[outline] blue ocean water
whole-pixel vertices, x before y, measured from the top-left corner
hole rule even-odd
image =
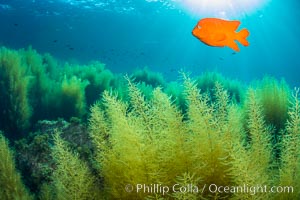
[[[163,73],[167,79],[176,79],[181,68],[196,75],[206,71],[217,71],[229,77],[247,81],[259,79],[265,75],[269,75],[279,78],[285,78],[288,83],[293,86],[300,86],[299,70],[300,66],[299,54],[300,50],[300,11],[300,4],[298,0],[281,1],[277,0],[271,0],[263,6],[247,12],[247,7],[234,6],[234,0],[223,1],[232,4],[233,9],[226,12],[227,19],[242,21],[239,29],[246,28],[251,32],[248,38],[251,45],[247,47],[239,46],[241,51],[237,53],[227,47],[222,48],[205,46],[190,33],[200,18],[217,17],[212,13],[192,12],[183,5],[185,0],[42,0],[1,0],[0,5],[0,44],[10,48],[25,48],[30,45],[39,52],[44,53],[48,52],[58,59],[71,62],[87,63],[92,60],[98,60],[106,64],[107,68],[114,72],[130,73],[135,69],[147,66],[149,69]],[[186,0],[187,3],[193,0]]]

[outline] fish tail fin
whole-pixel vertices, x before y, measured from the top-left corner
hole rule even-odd
[[[236,38],[241,44],[245,46],[249,46],[249,43],[246,39],[249,35],[250,34],[248,30],[246,29],[242,29],[241,31],[237,33],[237,38]]]

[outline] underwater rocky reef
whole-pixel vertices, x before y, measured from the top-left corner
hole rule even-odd
[[[300,199],[300,107],[299,88],[291,89],[285,81],[267,77],[249,84],[244,84],[236,80],[230,80],[215,72],[208,72],[196,77],[179,72],[180,80],[169,82],[160,74],[144,69],[137,70],[130,75],[114,74],[102,63],[95,62],[85,65],[62,63],[48,54],[40,54],[31,48],[16,50],[1,47],[0,52],[0,182],[0,199],[122,199]]]

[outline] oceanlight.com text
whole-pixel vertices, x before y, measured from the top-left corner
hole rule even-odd
[[[244,184],[240,186],[223,186],[215,184],[205,184],[201,187],[197,185],[191,184],[182,185],[178,184],[175,184],[171,186],[160,184],[139,184],[133,185],[129,184],[124,187],[127,192],[132,192],[150,194],[160,194],[165,195],[169,193],[202,193],[206,192],[223,194],[222,193],[230,194],[239,193],[247,193],[251,195],[255,195],[261,193],[293,193],[294,191],[293,186],[277,186],[257,185],[251,186],[247,184]]]
[[[210,184],[208,187],[208,191],[211,193],[249,193],[250,195],[254,195],[260,193],[293,193],[293,187],[291,186],[274,186],[260,185],[250,186],[247,184],[245,184],[241,186],[221,186],[214,184]]]

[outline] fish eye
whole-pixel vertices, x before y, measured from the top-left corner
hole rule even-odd
[[[201,29],[201,26],[198,25],[197,28],[200,29]]]

